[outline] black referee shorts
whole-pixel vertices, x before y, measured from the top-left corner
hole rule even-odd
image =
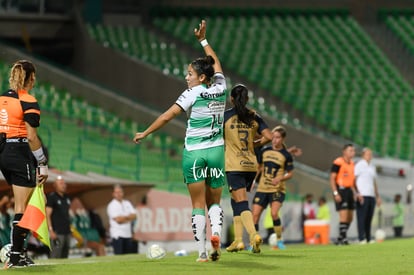
[[[4,143],[3,146],[2,151],[0,154],[0,169],[9,185],[14,185],[26,187],[36,187],[36,174],[35,167],[36,161],[33,155],[27,142],[18,142],[14,143],[12,142],[10,143]]]
[[[355,203],[354,194],[351,188],[344,188],[338,187],[337,190],[342,199],[341,202],[337,203],[335,203],[336,209],[337,211],[344,210],[354,210],[355,208]]]

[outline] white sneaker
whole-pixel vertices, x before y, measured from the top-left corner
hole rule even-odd
[[[365,239],[360,241],[359,242],[360,245],[364,245],[368,243],[367,242]]]

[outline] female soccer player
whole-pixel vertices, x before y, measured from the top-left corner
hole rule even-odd
[[[257,163],[254,148],[254,139],[257,134],[263,136],[259,145],[271,141],[272,135],[267,125],[259,115],[246,107],[248,99],[248,90],[244,85],[238,84],[231,89],[231,101],[234,107],[226,111],[224,115],[225,153],[226,174],[231,196],[231,203],[233,211],[233,219],[235,239],[230,246],[225,249],[229,252],[236,252],[244,249],[244,244],[242,240],[243,227],[246,229],[250,237],[250,245],[253,253],[259,253],[262,240],[261,236],[257,232],[254,225],[252,214],[249,208],[247,194],[251,187],[257,171]]]
[[[13,193],[15,200],[14,215],[11,237],[12,248],[11,249],[10,260],[6,263],[5,268],[28,266],[34,264],[32,260],[26,256],[24,245],[25,239],[30,230],[20,227],[18,224],[22,217],[31,194],[36,184],[36,176],[35,167],[38,165],[46,165],[47,160],[40,141],[37,134],[37,128],[40,124],[40,111],[39,106],[36,100],[29,92],[33,87],[35,82],[35,67],[30,61],[20,60],[15,63],[11,69],[9,81],[10,89],[0,96],[1,107],[0,134],[0,168],[8,184],[12,186]],[[42,184],[47,180],[47,175],[45,172],[42,176],[38,174],[39,180],[38,184]]]
[[[212,230],[211,243],[213,249],[209,258],[214,261],[218,260],[220,256],[220,240],[223,218],[222,208],[220,206],[220,200],[224,183],[224,151],[223,128],[222,130],[226,96],[226,84],[219,59],[206,39],[206,23],[203,19],[199,25],[199,28],[194,30],[195,37],[200,41],[206,56],[195,60],[189,65],[186,79],[188,87],[168,110],[160,116],[143,132],[136,133],[133,141],[138,144],[148,135],[162,127],[174,118],[183,112],[187,113],[188,118],[182,164],[183,168],[184,179],[190,194],[193,209],[192,214],[192,228],[199,252],[198,262],[204,262],[208,261],[206,250],[206,224],[205,209],[207,205]]]
[[[259,167],[257,173],[261,175],[256,193],[253,200],[253,218],[257,231],[258,227],[258,223],[262,212],[270,203],[271,211],[271,215],[273,220],[274,232],[276,233],[278,241],[277,245],[279,249],[286,249],[282,239],[282,228],[279,213],[285,198],[286,188],[286,181],[292,177],[293,173],[293,158],[284,144],[286,136],[286,130],[281,126],[277,126],[272,131],[272,144],[263,148],[258,156]]]

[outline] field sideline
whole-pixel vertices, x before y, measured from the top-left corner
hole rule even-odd
[[[3,272],[14,272],[22,274],[114,274],[204,274],[212,275],[225,274],[346,274],[414,274],[414,238],[396,240],[387,240],[382,243],[363,245],[336,246],[332,245],[322,246],[312,246],[300,244],[288,245],[288,249],[283,251],[277,250],[272,250],[267,246],[263,246],[262,254],[255,254],[245,251],[238,253],[228,253],[224,251],[219,262],[195,263],[196,253],[192,253],[188,256],[177,257],[170,253],[162,260],[149,260],[143,254],[135,255],[96,257],[74,259],[52,260],[38,260],[36,266],[18,269],[3,270]]]

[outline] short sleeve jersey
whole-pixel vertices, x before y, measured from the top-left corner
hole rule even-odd
[[[40,109],[36,99],[25,90],[20,90],[16,92],[12,90],[9,90],[0,96],[0,132],[6,133],[6,138],[19,137],[27,137],[27,131],[26,127],[25,122],[27,122],[33,127],[39,127],[40,121]]]
[[[185,141],[185,148],[189,151],[214,147],[219,146],[224,144],[223,135],[223,124],[226,96],[226,85],[224,75],[220,73],[216,73],[213,78],[213,84],[209,87],[202,84],[188,89],[181,94],[176,103],[182,110],[186,112],[188,117]]]
[[[257,162],[256,155],[254,151],[254,140],[256,133],[260,134],[264,129],[268,128],[267,124],[264,121],[257,113],[252,122],[251,126],[247,125],[239,120],[235,109],[232,108],[224,112],[224,127],[225,149],[225,167],[226,171],[256,172],[257,168]]]
[[[277,177],[281,176],[294,169],[293,163],[293,159],[290,153],[284,148],[280,150],[275,150],[270,146],[265,146],[261,151],[258,156],[258,162],[263,165],[262,174],[257,188],[257,192],[271,193],[276,192],[286,193],[286,185],[285,181],[280,182],[277,186],[272,184],[272,180]]]
[[[351,160],[349,163],[345,161],[343,157],[338,157],[340,158],[335,159],[332,166],[331,171],[331,173],[336,173],[336,177],[335,181],[338,186],[347,188],[349,187],[353,187],[355,183],[354,164],[355,163]]]

